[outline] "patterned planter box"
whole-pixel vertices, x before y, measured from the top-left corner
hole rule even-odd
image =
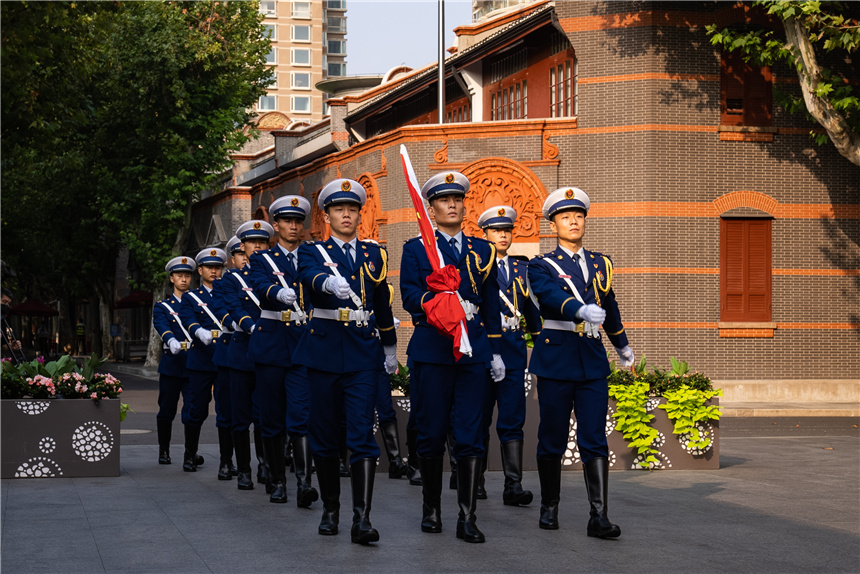
[[[712,445],[704,452],[691,452],[685,448],[679,436],[673,433],[673,426],[665,410],[658,408],[658,404],[665,404],[665,399],[658,397],[649,400],[647,406],[649,413],[655,415],[651,425],[659,432],[656,458],[661,462],[653,468],[667,470],[710,470],[719,469],[719,420],[701,425],[701,432],[708,433],[712,438]],[[526,395],[526,419],[523,429],[524,435],[523,464],[524,470],[536,470],[537,433],[539,422],[536,377],[527,373],[523,388]],[[633,470],[642,469],[635,463],[637,456],[635,450],[630,448],[619,432],[615,430],[615,419],[611,417],[615,410],[615,400],[610,398],[606,421],[606,428],[611,470]],[[580,470],[582,466],[576,439],[576,421],[571,412],[570,436],[567,449],[563,458],[563,470]],[[405,429],[409,414],[409,397],[392,397],[395,409],[398,413],[398,426],[400,431],[402,455],[406,457]],[[490,433],[488,469],[495,471],[502,470],[499,445],[495,429],[495,413]],[[382,450],[378,471],[388,470],[381,436],[378,441]],[[719,404],[719,398],[715,398],[706,404]]]
[[[0,401],[2,464],[0,468],[0,478],[27,478],[119,476],[120,472],[120,399],[103,399],[98,402],[82,399],[8,399]]]

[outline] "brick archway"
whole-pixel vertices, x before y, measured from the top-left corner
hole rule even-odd
[[[747,207],[756,209],[764,212],[774,217],[778,208],[778,202],[770,196],[760,192],[742,190],[728,193],[715,199],[713,203],[718,213],[721,214],[733,209],[740,207]]]
[[[480,214],[490,207],[502,204],[511,206],[517,211],[518,217],[514,230],[514,243],[511,252],[515,254],[536,255],[539,251],[541,208],[547,193],[542,183],[532,171],[518,162],[504,158],[485,158],[467,166],[461,171],[470,181],[471,187],[465,202],[467,210],[464,223],[464,229],[469,235],[481,236],[482,232],[477,223]]]

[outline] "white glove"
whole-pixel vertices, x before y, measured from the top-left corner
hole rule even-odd
[[[580,307],[575,314],[577,318],[581,319],[584,321],[597,325],[602,325],[606,316],[605,310],[599,306],[594,304],[587,304]]]
[[[394,374],[397,370],[398,365],[397,361],[396,350],[396,346],[384,346],[383,348],[385,359],[384,366],[386,373],[390,374]]]
[[[254,332],[256,325],[257,324],[252,324],[250,330],[249,329],[248,334],[252,334]]]
[[[401,322],[397,317],[393,317],[394,328],[397,329],[399,326]]]
[[[232,331],[236,331],[240,330],[238,326],[235,321],[233,321],[231,327],[232,325]]]
[[[210,330],[202,328],[200,328],[196,331],[195,336],[205,345],[209,345],[212,341],[212,335]]]
[[[286,287],[288,288],[283,288],[278,292],[277,297],[278,301],[286,305],[291,305],[298,299],[295,292],[292,288]]]
[[[634,364],[634,354],[632,350],[629,346],[626,346],[622,348],[615,348],[621,360],[620,362],[621,366],[625,368],[630,367]]]
[[[168,341],[169,352],[173,355],[177,355],[181,350],[181,343],[177,339],[173,338]]]
[[[348,300],[349,298],[350,286],[346,279],[342,277],[330,276],[324,284],[323,289],[326,293],[334,294],[338,299]]]
[[[494,382],[498,382],[504,379],[506,370],[504,363],[501,356],[497,354],[493,354],[491,364],[490,362],[491,375]]]

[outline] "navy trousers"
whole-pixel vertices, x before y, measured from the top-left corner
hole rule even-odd
[[[378,375],[377,370],[373,370],[344,373],[332,373],[308,368],[307,372],[310,389],[309,441],[314,456],[322,458],[338,458],[342,421],[346,418],[346,441],[348,449],[352,452],[350,463],[367,458],[379,458],[380,450],[373,433],[373,415],[376,402]]]
[[[256,363],[256,386],[259,397],[261,429],[262,436],[269,438],[288,433],[290,437],[303,436],[308,435],[308,422],[310,398],[307,371],[304,366],[296,365],[286,368]]]
[[[216,428],[222,428],[231,429],[232,423],[232,418],[230,394],[230,383],[229,368],[219,366],[217,376],[214,383],[214,395],[216,418]]]
[[[496,382],[489,377],[488,384],[490,389],[487,396],[488,400],[485,409],[484,438],[489,440],[493,410],[498,405],[498,412],[496,422],[496,429],[500,444],[505,444],[511,441],[523,441],[524,437],[522,429],[525,422],[526,410],[526,402],[524,381],[525,369],[507,370],[506,375],[502,381]]]
[[[487,366],[483,363],[463,364],[459,365],[424,363],[415,361],[413,371],[417,376],[409,383],[417,436],[417,452],[419,456],[427,458],[444,455],[448,429],[452,424],[455,439],[454,458],[471,457],[483,457],[485,453],[483,438],[484,434],[484,413],[487,400],[488,386]]]
[[[234,369],[230,369],[230,394],[232,417],[232,431],[237,432],[249,430],[251,423],[255,421],[255,412],[254,399],[256,384],[256,379],[254,371],[246,371]]]
[[[599,457],[608,458],[608,449],[605,430],[608,407],[608,384],[606,378],[587,381],[560,380],[538,377],[537,389],[540,408],[537,457],[542,458],[561,458],[566,450],[569,439],[571,409],[575,413],[577,424],[576,439],[583,463]]]
[[[191,406],[191,385],[188,377],[177,377],[160,373],[159,378],[158,410],[157,419],[173,421],[176,415],[180,393],[183,399],[183,411],[182,420],[186,418],[185,411],[190,410]]]
[[[377,384],[376,407],[377,419],[380,426],[386,424],[396,421],[396,414],[391,396],[391,390],[390,377],[384,369],[378,370]]]
[[[190,408],[186,409],[183,405],[182,416],[182,422],[186,425],[200,427],[208,416],[209,410],[209,404],[212,398],[212,391],[215,380],[217,376],[217,372],[189,370],[190,388]]]

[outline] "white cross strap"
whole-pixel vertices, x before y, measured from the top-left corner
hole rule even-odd
[[[237,272],[232,274],[239,282],[243,289],[243,291],[247,292],[251,300],[255,303],[258,308],[260,308],[260,302],[254,293],[252,288],[249,287],[242,278],[240,274]]]
[[[337,264],[334,263],[322,244],[316,244],[317,248],[326,262],[326,266],[331,270],[333,275],[337,277],[342,277],[337,268]],[[363,308],[360,299],[350,287],[349,295],[351,300],[359,310]]]
[[[215,317],[214,313],[210,310],[207,304],[203,303],[197,295],[190,291],[186,293],[199,304],[214,323],[216,327],[220,329],[221,324],[219,320]]]
[[[272,269],[274,274],[277,278],[283,288],[287,289],[289,287],[284,277],[284,273],[279,271],[277,266],[269,254],[263,252],[262,257],[268,262]],[[304,323],[306,320],[306,315],[296,301],[294,301],[293,305],[296,315],[295,322]]]
[[[192,341],[191,337],[187,331],[182,324],[181,320],[177,318],[177,323],[179,326],[187,341]],[[164,301],[161,301],[161,303],[168,311],[172,315],[179,315],[175,312],[174,312],[170,305]]]

